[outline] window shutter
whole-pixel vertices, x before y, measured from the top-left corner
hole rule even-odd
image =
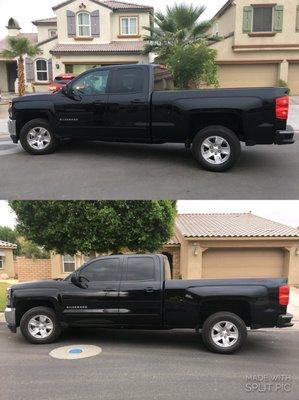
[[[51,83],[53,80],[53,64],[52,59],[49,59],[48,62],[48,79]]]
[[[296,31],[299,32],[299,5],[297,6],[296,21]]]
[[[274,31],[277,32],[282,32],[283,26],[283,18],[284,6],[278,5],[274,7]]]
[[[35,80],[34,73],[34,64],[32,59],[28,57],[25,60],[25,65],[26,77],[26,81],[29,82],[33,82]]]
[[[68,37],[75,37],[76,35],[76,24],[75,13],[69,10],[67,12],[67,25]]]
[[[100,35],[100,19],[99,10],[98,10],[91,12],[91,35],[94,37],[99,37]]]
[[[245,6],[243,10],[243,32],[246,33],[251,32],[252,30],[252,25],[253,11],[253,7],[251,6]]]

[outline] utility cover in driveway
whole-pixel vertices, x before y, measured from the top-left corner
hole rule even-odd
[[[71,346],[66,346],[55,349],[48,354],[54,358],[61,359],[75,360],[96,356],[102,352],[102,350],[100,347],[91,345],[73,345]]]

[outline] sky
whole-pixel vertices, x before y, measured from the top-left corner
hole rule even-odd
[[[10,17],[17,19],[23,32],[35,32],[35,28],[31,23],[32,20],[47,18],[53,16],[52,7],[62,2],[62,0],[0,0],[0,38],[6,35],[7,30],[5,28]],[[200,1],[196,0],[131,0],[134,3],[149,5],[153,6],[156,11],[164,11],[167,4],[168,6],[176,3],[184,3],[198,5],[206,5],[207,9],[203,17],[206,19],[211,18],[222,6],[227,0],[204,0]],[[129,2],[129,0],[123,0]]]
[[[179,213],[245,213],[251,212],[256,215],[296,228],[299,227],[299,201],[248,201],[178,201],[178,209]],[[0,201],[0,226],[8,226],[12,228],[15,226],[16,222],[15,215],[9,207],[7,201]]]

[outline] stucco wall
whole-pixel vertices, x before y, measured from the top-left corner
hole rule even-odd
[[[41,42],[46,40],[50,38],[49,31],[52,30],[57,30],[57,26],[55,24],[53,25],[40,25],[37,27],[38,33],[38,42]]]
[[[52,254],[51,257],[52,271],[51,269],[52,274],[52,278],[64,278],[71,274],[69,273],[71,272],[64,272],[63,267],[63,258],[61,255],[57,254]],[[83,265],[84,261],[82,256],[80,255],[76,255],[75,260],[75,268],[77,269],[81,267]]]

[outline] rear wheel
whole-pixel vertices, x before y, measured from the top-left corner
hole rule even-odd
[[[20,141],[23,148],[29,153],[35,155],[40,155],[49,154],[54,152],[57,146],[57,141],[48,122],[42,119],[35,119],[25,124],[20,133]]]
[[[51,308],[43,307],[38,307],[31,309],[24,314],[21,320],[20,325],[21,331],[24,337],[31,343],[38,344],[42,344],[51,343],[56,340],[59,336],[61,332],[61,328],[55,313]]]
[[[227,128],[222,126],[212,126],[205,128],[196,135],[193,141],[192,147],[192,151],[195,158],[204,169],[216,172],[222,172],[226,171],[234,166],[240,157],[241,151],[241,144],[234,132]]]
[[[247,329],[243,320],[235,314],[228,312],[219,312],[208,317],[203,326],[202,333],[202,338],[205,345],[211,351],[223,354],[230,354],[235,352],[243,346],[247,337]]]

